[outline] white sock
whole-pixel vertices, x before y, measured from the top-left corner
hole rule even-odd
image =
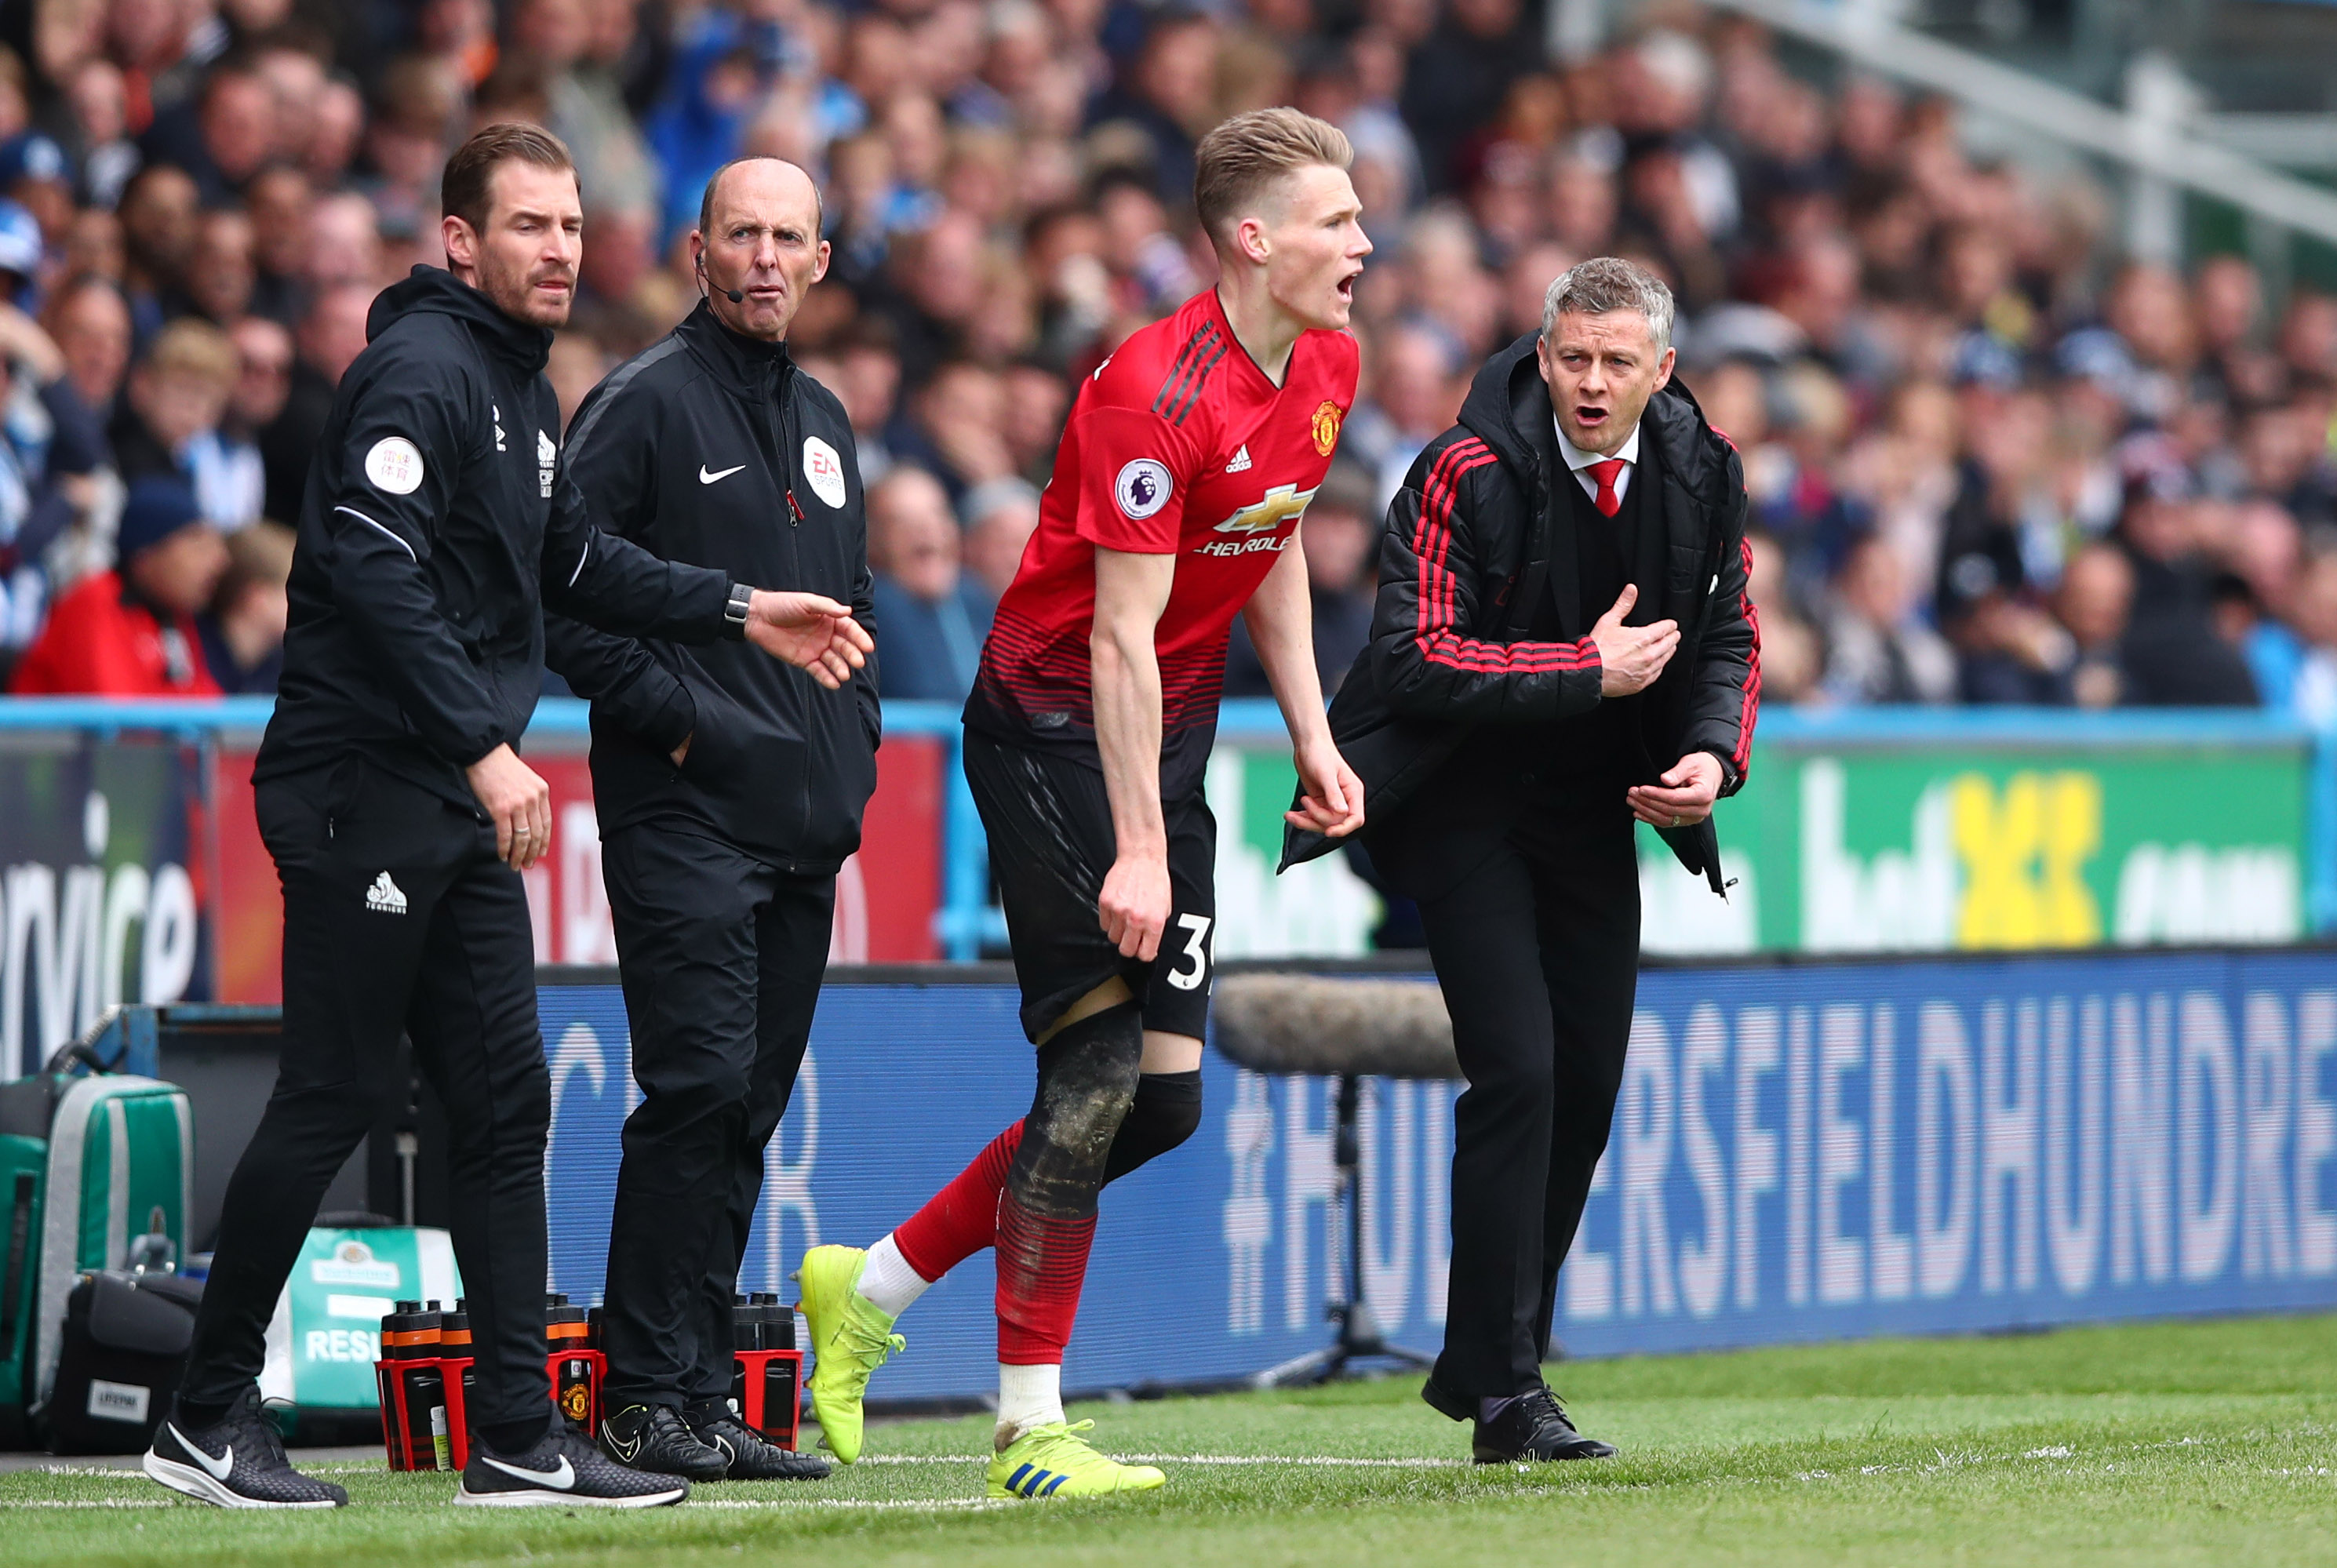
[[[1060,1390],[1061,1365],[1022,1366],[1000,1364],[999,1396],[996,1427],[997,1446],[1001,1449],[1035,1426],[1066,1421]]]
[[[866,1260],[856,1287],[858,1292],[888,1317],[896,1317],[927,1290],[932,1282],[923,1278],[906,1261],[889,1232],[868,1249]]]

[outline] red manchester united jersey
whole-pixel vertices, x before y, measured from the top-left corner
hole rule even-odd
[[[1097,548],[1176,557],[1174,586],[1155,633],[1163,700],[1162,793],[1166,799],[1198,788],[1213,738],[1230,625],[1292,538],[1326,471],[1358,384],[1358,346],[1344,333],[1306,331],[1295,345],[1283,385],[1276,387],[1237,341],[1213,288],[1190,298],[1171,317],[1138,330],[1081,386],[1073,403],[1036,530],[997,611],[965,716],[970,726],[1008,740],[1094,748],[1090,652]]]

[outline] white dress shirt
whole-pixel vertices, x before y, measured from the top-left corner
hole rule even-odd
[[[1561,455],[1588,496],[1595,502],[1599,490],[1598,478],[1588,471],[1590,465],[1605,460],[1601,453],[1581,450],[1569,441],[1552,415]],[[1616,475],[1613,488],[1619,502],[1628,492],[1638,464],[1641,431],[1636,423],[1622,446],[1611,455],[1622,460],[1625,465]]]

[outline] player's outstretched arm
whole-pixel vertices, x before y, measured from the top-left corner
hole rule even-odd
[[[1170,911],[1171,897],[1159,781],[1163,714],[1155,633],[1173,587],[1175,555],[1133,553],[1099,547],[1096,555],[1097,589],[1090,642],[1095,728],[1115,830],[1117,858],[1106,878],[1099,903],[1099,923],[1123,955],[1149,961],[1155,958]]]
[[[1291,735],[1300,786],[1300,805],[1284,814],[1290,824],[1336,838],[1354,833],[1364,822],[1362,782],[1339,755],[1329,728],[1312,645],[1311,604],[1302,542],[1302,533],[1294,533],[1244,610],[1245,620]]]

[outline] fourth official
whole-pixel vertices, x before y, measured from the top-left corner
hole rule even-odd
[[[604,1347],[611,1361],[601,1442],[608,1455],[638,1469],[696,1479],[819,1477],[826,1463],[768,1444],[731,1411],[731,1302],[761,1187],[764,1153],[787,1105],[807,1043],[830,943],[836,871],[859,842],[862,812],[873,789],[879,723],[874,666],[831,690],[796,670],[726,648],[623,638],[558,617],[549,621],[547,662],[593,704],[592,764],[610,904],[642,1100],[626,1121],[607,1270]],[[702,302],[677,329],[611,374],[582,404],[571,434],[571,471],[606,526],[663,556],[833,598],[873,631],[863,501],[851,426],[837,398],[791,363],[785,338],[806,292],[826,270],[817,188],[800,167],[753,157],[727,165],[709,180],[690,244]]]

